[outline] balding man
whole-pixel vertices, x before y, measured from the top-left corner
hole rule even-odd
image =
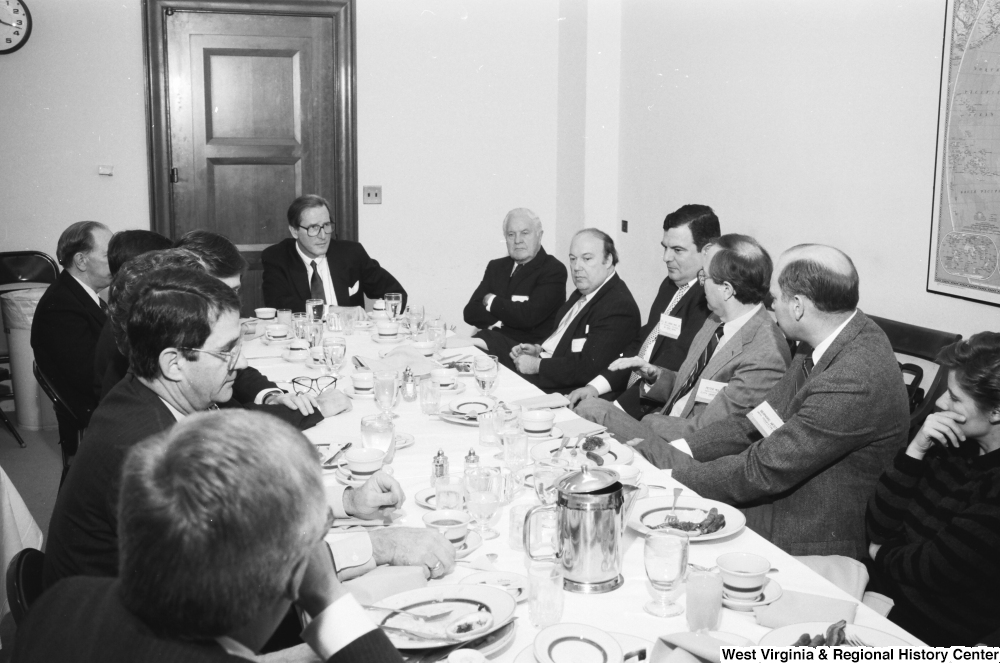
[[[843,555],[861,560],[867,552],[864,519],[866,504],[883,470],[906,441],[910,419],[906,391],[891,345],[882,330],[858,309],[858,275],[850,258],[835,248],[819,245],[799,245],[782,254],[769,286],[777,323],[788,338],[799,342],[798,350],[785,376],[769,391],[763,403],[748,414],[736,414],[694,432],[684,438],[692,456],[672,446],[645,441],[636,447],[658,467],[673,467],[673,477],[703,496],[743,508],[748,526],[789,553],[797,555]]]
[[[503,220],[503,230],[509,256],[490,261],[481,282],[474,292],[464,310],[464,319],[467,324],[480,328],[475,337],[487,339],[494,334],[500,334],[516,343],[540,343],[551,333],[557,322],[556,313],[566,300],[567,270],[560,261],[547,253],[541,244],[543,232],[541,221],[535,213],[525,208],[518,208],[510,211]]]

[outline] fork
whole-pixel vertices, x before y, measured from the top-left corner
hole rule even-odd
[[[855,636],[847,636],[845,640],[845,644],[849,646],[856,647],[872,647],[872,645],[866,643],[861,640]]]
[[[430,623],[439,621],[446,618],[452,614],[453,610],[450,610],[432,615],[424,615],[410,611],[401,609],[396,609],[377,606],[363,606],[367,610],[377,610],[384,611],[395,614],[402,614],[408,616],[425,623]]]

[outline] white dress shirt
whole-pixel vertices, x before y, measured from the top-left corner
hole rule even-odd
[[[316,269],[321,279],[324,288],[326,304],[336,306],[338,303],[329,268],[329,265],[325,255],[315,259],[305,255],[297,241],[295,245],[297,251],[305,266],[307,275],[307,284],[311,284],[312,274],[312,269],[311,262],[316,261]]]
[[[82,286],[84,290],[94,301],[100,308],[101,302],[97,292],[93,290],[90,286],[81,280],[77,277],[71,272],[68,274],[73,277],[77,282],[78,284]]]

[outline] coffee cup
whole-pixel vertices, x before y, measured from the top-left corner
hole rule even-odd
[[[379,321],[376,326],[378,337],[381,339],[394,339],[398,336],[399,328],[399,324],[392,321],[387,320],[383,321]]]
[[[385,299],[376,299],[372,301],[372,307],[374,311],[384,311],[385,307]]]
[[[641,470],[635,467],[629,465],[614,464],[610,465],[605,465],[604,469],[612,470],[618,474],[620,483],[627,485],[637,486],[641,475]]]
[[[317,346],[309,349],[310,357],[314,363],[319,364],[325,364],[324,348]]]
[[[265,334],[268,340],[285,340],[289,338],[291,334],[289,327],[283,324],[270,324],[265,327]]]
[[[436,530],[457,548],[466,540],[470,518],[468,513],[458,510],[445,509],[429,512],[422,517],[426,527]]]
[[[430,373],[431,379],[437,382],[441,388],[450,389],[454,386],[458,373],[456,369],[452,368],[439,368],[437,369],[433,369]]]
[[[384,451],[378,449],[353,447],[345,453],[345,458],[352,477],[356,479],[365,479],[381,469],[386,455]]]
[[[414,342],[413,347],[424,356],[432,356],[436,348],[436,344],[433,342],[424,340],[426,341],[418,341]],[[442,369],[434,369],[438,371]]]
[[[370,371],[359,371],[351,374],[352,385],[355,393],[372,393],[374,386],[374,374]]]
[[[254,311],[255,315],[258,319],[265,320],[270,320],[276,318],[277,312],[276,308],[266,307],[256,308]]]
[[[543,436],[550,433],[554,423],[555,413],[550,410],[527,410],[521,413],[521,423],[524,430],[528,435],[535,436]]]
[[[723,590],[724,596],[730,599],[740,601],[755,601],[761,596],[766,580],[766,575],[770,568],[770,562],[765,558],[756,554],[741,552],[725,553],[717,558],[716,563],[719,567],[723,582]]]
[[[291,342],[286,352],[286,358],[290,361],[304,361],[309,356],[310,350],[308,342],[297,339]]]

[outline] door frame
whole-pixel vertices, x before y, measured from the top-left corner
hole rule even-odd
[[[168,12],[179,11],[325,17],[333,18],[335,33],[335,55],[338,67],[335,77],[334,98],[329,100],[334,106],[335,146],[331,171],[338,174],[334,183],[335,199],[331,203],[339,239],[358,240],[358,192],[356,132],[356,99],[355,0],[143,0],[144,48],[146,101],[150,228],[169,237],[175,237],[172,213],[168,86],[165,57],[166,29],[164,18]]]

